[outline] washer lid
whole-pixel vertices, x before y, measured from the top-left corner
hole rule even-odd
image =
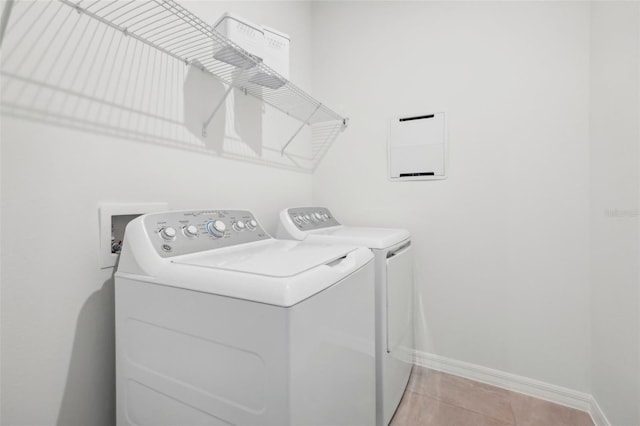
[[[367,247],[373,249],[383,249],[388,248],[410,238],[410,234],[406,229],[392,228],[375,228],[363,227],[338,226],[334,227],[321,229],[308,232],[307,241],[328,242],[332,241],[336,243],[353,244]]]
[[[292,277],[303,273],[321,265],[325,265],[344,257],[351,252],[355,251],[357,247],[345,245],[337,245],[328,243],[280,240],[274,239],[257,243],[234,246],[229,248],[209,251],[174,259],[171,263],[200,267],[279,278]]]

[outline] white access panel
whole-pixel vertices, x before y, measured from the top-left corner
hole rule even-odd
[[[431,113],[411,116],[396,117],[391,120],[389,128],[388,149],[389,176],[392,181],[401,180],[422,180],[445,179],[447,175],[447,141],[446,120],[444,112]]]

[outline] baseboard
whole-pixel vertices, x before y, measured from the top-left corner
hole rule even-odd
[[[537,380],[501,371],[420,351],[415,351],[414,356],[415,364],[424,367],[481,382],[516,392],[525,394],[586,412],[590,414],[596,426],[610,426],[609,422],[593,397],[589,394],[554,385]]]
[[[589,412],[594,422],[595,426],[611,426],[611,424],[602,410],[595,400],[595,398],[591,397],[590,402],[590,407]]]

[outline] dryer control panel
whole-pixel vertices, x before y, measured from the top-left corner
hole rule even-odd
[[[330,227],[337,226],[341,224],[335,219],[327,208],[319,207],[303,207],[301,208],[293,208],[286,210],[292,223],[299,229],[303,231],[308,231]]]
[[[198,210],[194,211],[182,211],[154,213],[143,216],[143,224],[148,236],[159,255],[163,257],[170,257],[247,243],[271,238],[262,228],[251,212],[243,210]]]

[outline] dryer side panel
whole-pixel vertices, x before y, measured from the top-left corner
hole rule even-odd
[[[377,426],[383,426],[388,425],[401,399],[409,380],[413,361],[414,339],[414,311],[413,258],[412,247],[404,243],[387,250],[376,250],[376,260],[379,264],[376,288],[379,296],[378,305],[379,326],[378,333],[379,339],[377,365],[377,393],[378,399]]]
[[[408,352],[413,351],[413,272],[413,253],[411,245],[394,252],[390,252],[386,260],[387,274],[387,353],[395,353],[399,351]]]

